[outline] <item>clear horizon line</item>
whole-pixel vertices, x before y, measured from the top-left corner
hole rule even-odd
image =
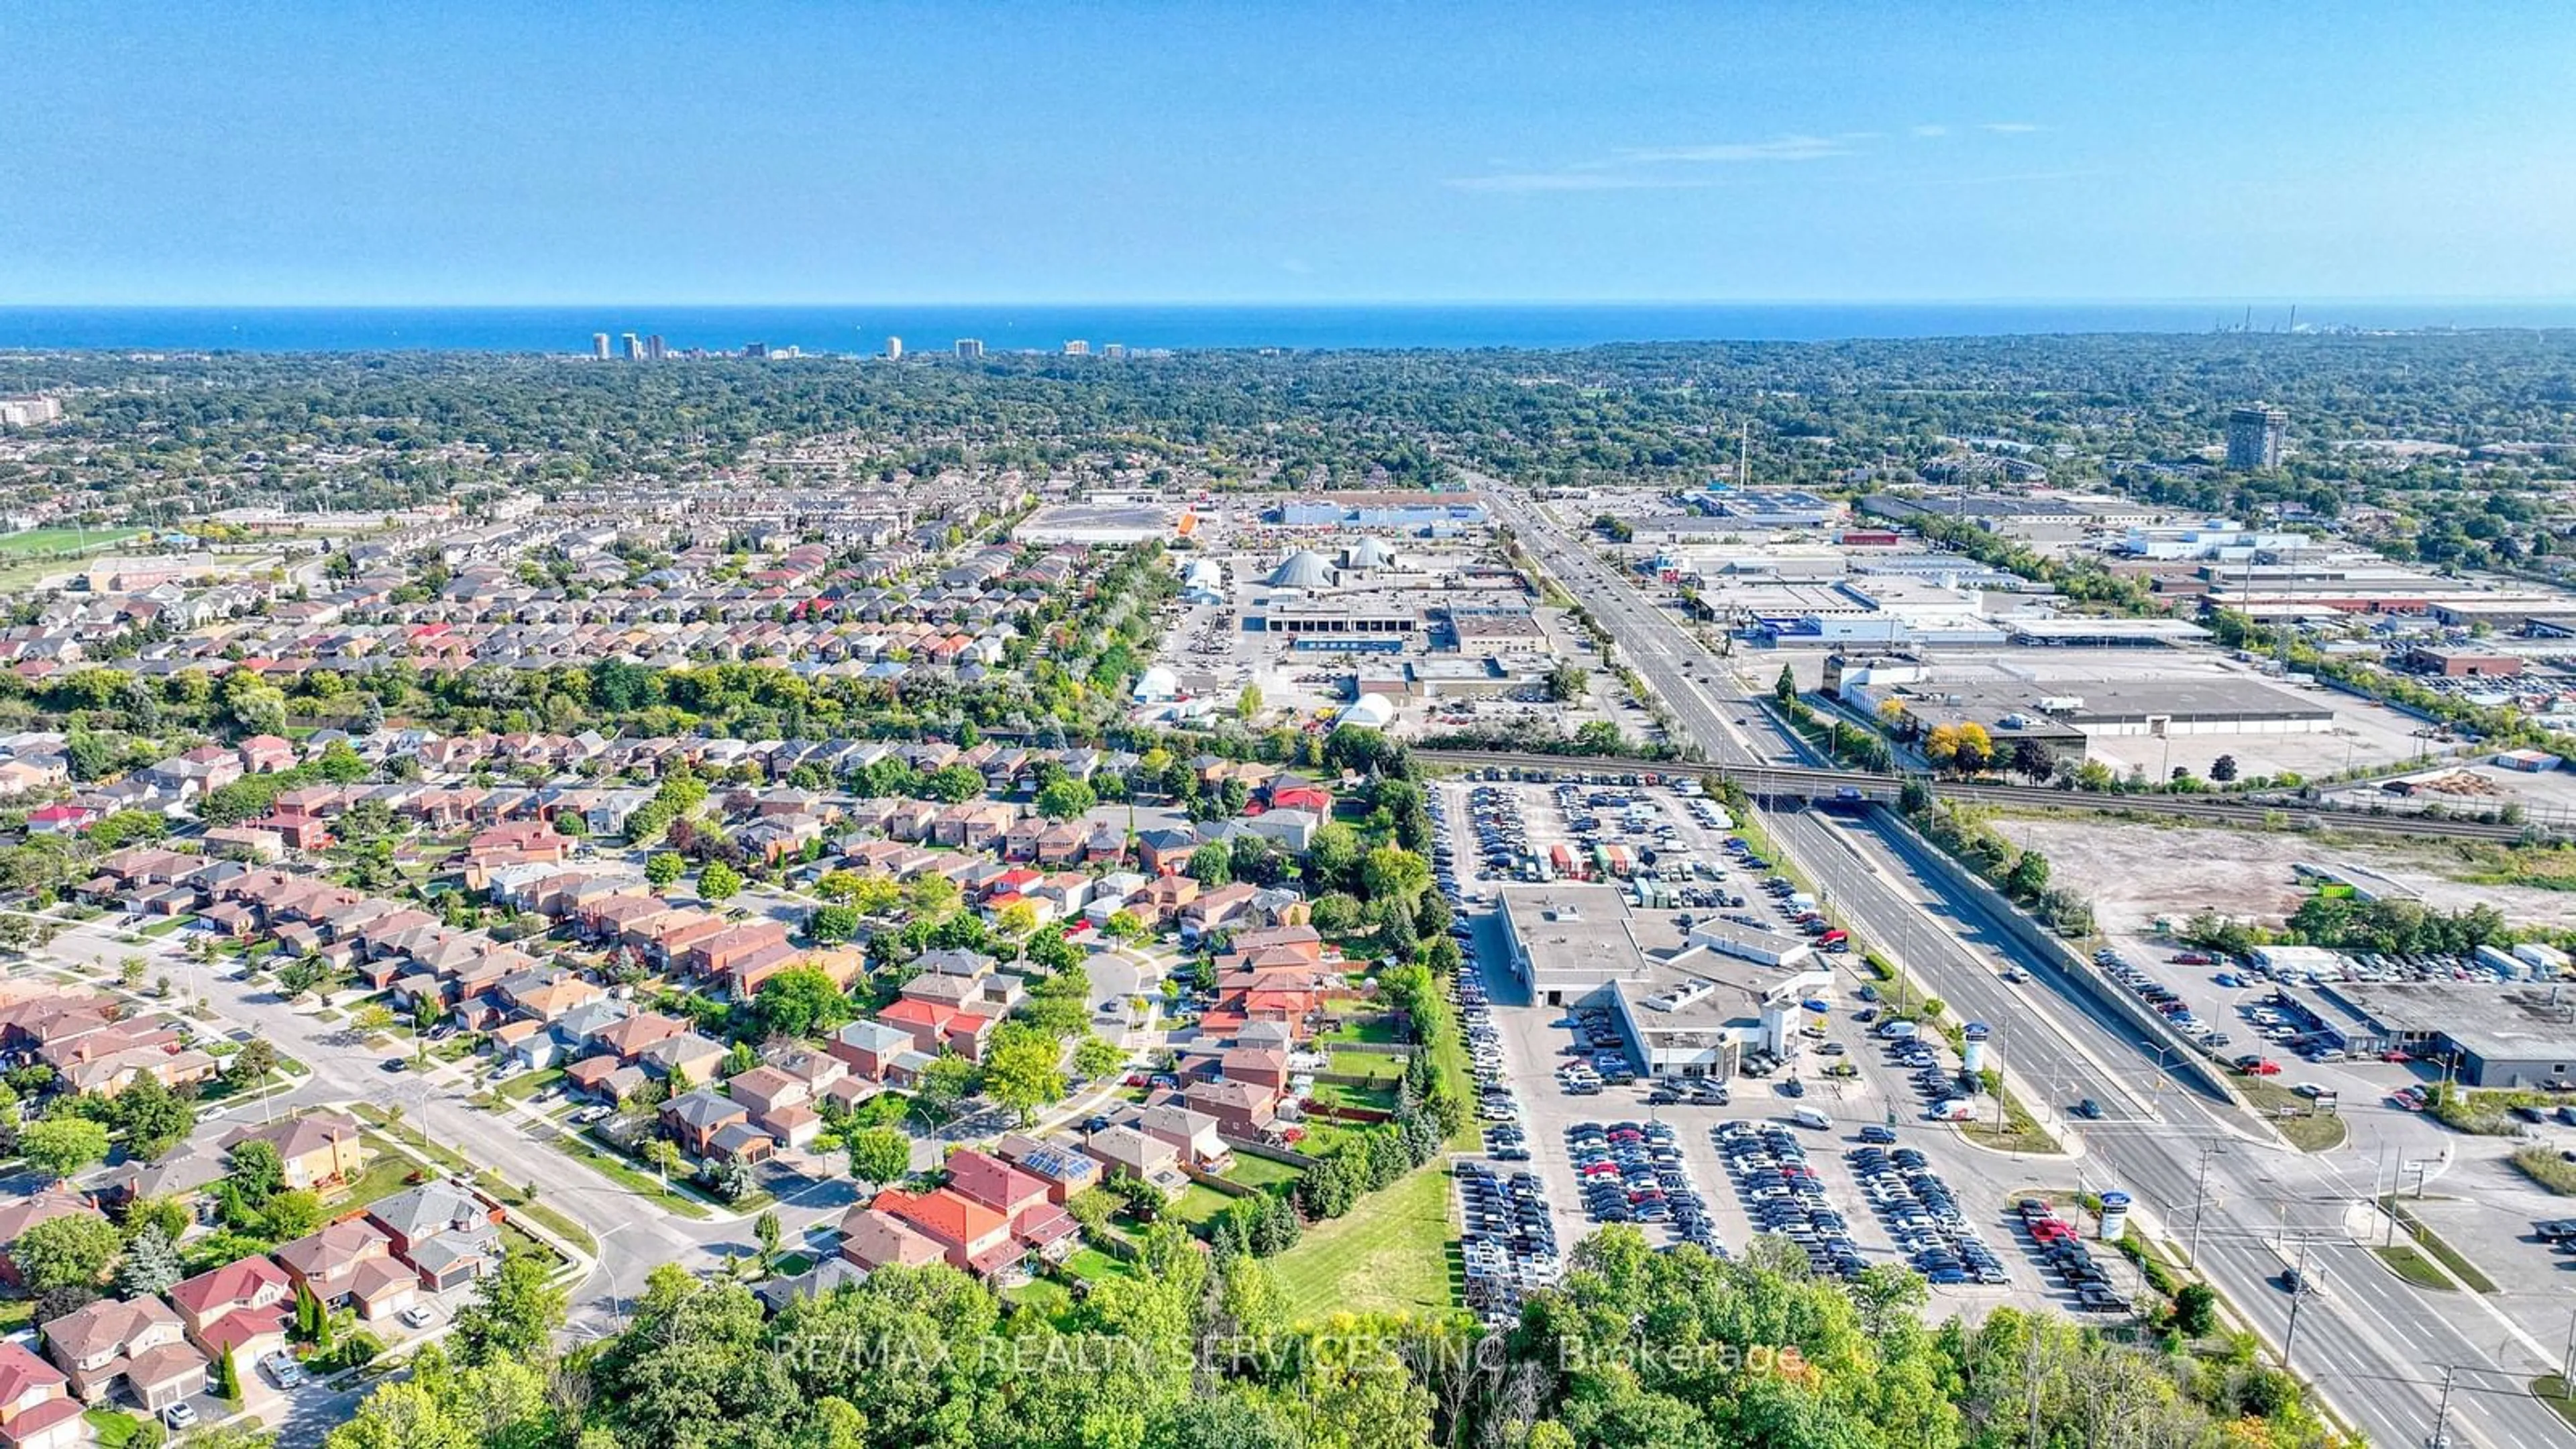
[[[1335,299],[1091,299],[797,300],[775,301],[704,300],[426,301],[0,301],[0,310],[19,311],[589,310],[684,309],[692,310],[936,308],[1189,309],[1744,307],[1943,307],[2286,306],[2576,305],[2576,294],[2463,294],[2362,294],[2323,296],[2246,295],[1843,297],[1727,297],[1443,298],[1362,297]]]

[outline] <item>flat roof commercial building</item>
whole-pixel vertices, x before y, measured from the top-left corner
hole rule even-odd
[[[1831,990],[1832,978],[1803,940],[1715,921],[1684,926],[1676,913],[1631,908],[1618,888],[1604,884],[1507,885],[1501,895],[1509,960],[1539,1003],[1551,1006],[1582,1005],[1606,1009],[1617,1025],[1632,1063],[1644,1074],[1723,1078],[1733,1075],[1742,1053],[1756,1048],[1784,1054],[1794,1041],[1800,1000]]]
[[[2463,981],[2379,982],[2322,981],[2313,985],[2283,987],[2283,993],[2346,1051],[2372,1054],[2394,1049],[2429,1058],[2458,1058],[2453,1078],[2471,1087],[2528,1088],[2576,1076],[2576,989],[2546,984],[2504,987]]]

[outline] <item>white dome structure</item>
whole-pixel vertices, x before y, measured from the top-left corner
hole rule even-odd
[[[1274,570],[1267,581],[1274,587],[1316,591],[1332,588],[1336,582],[1335,566],[1322,555],[1311,550],[1302,550],[1291,555]]]
[[[1367,537],[1345,550],[1343,567],[1355,570],[1368,570],[1393,567],[1398,559],[1394,550],[1381,540],[1374,537]]]
[[[1166,666],[1154,665],[1141,672],[1133,688],[1133,699],[1139,703],[1172,701],[1179,695],[1179,682],[1176,674]]]
[[[1342,709],[1336,719],[1337,725],[1349,725],[1373,729],[1383,729],[1393,722],[1397,714],[1397,705],[1385,695],[1372,692],[1363,695],[1352,704]]]

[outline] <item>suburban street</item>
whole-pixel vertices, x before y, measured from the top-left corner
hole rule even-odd
[[[757,1251],[751,1213],[723,1212],[706,1220],[682,1216],[608,1178],[543,1139],[566,1130],[534,1109],[513,1103],[494,1110],[471,1105],[479,1057],[422,1072],[386,1072],[387,1052],[339,1024],[317,1019],[315,1004],[289,1005],[265,985],[234,980],[221,967],[190,962],[181,947],[182,934],[152,938],[98,921],[69,927],[45,952],[65,963],[115,965],[123,956],[144,955],[153,971],[206,996],[218,1019],[204,1026],[211,1035],[247,1029],[311,1071],[294,1089],[205,1115],[207,1132],[275,1119],[301,1109],[364,1102],[401,1112],[397,1135],[406,1142],[425,1138],[516,1184],[536,1184],[541,1203],[579,1223],[599,1245],[596,1258],[572,1286],[572,1333],[593,1337],[617,1326],[656,1267],[671,1263],[693,1272],[720,1271]],[[813,1247],[829,1252],[828,1233],[857,1198],[858,1185],[837,1171],[814,1180],[781,1169],[768,1179],[788,1245],[817,1234]],[[1138,995],[1157,996],[1169,953],[1117,947],[1091,956],[1093,1014]],[[932,1166],[942,1141],[965,1141],[1007,1128],[999,1119],[969,1118],[917,1143],[918,1166]],[[1155,1037],[1152,1015],[1123,1029],[1102,1018],[1103,1034],[1141,1051]],[[1042,1124],[1068,1120],[1096,1108],[1106,1086],[1078,1094],[1045,1113]]]
[[[1778,811],[1763,823],[1834,908],[1964,1017],[1999,1027],[1996,1051],[2019,1093],[2055,1107],[2088,1095],[2105,1104],[2107,1121],[2084,1124],[2081,1170],[2089,1187],[2126,1189],[2159,1238],[2198,1242],[2199,1265],[2233,1307],[2277,1349],[2290,1337],[2294,1300],[2279,1281],[2304,1250],[2332,1291],[2297,1299],[2292,1367],[2316,1383],[2330,1406],[2381,1445],[2422,1444],[2434,1431],[2446,1370],[2455,1373],[2447,1410],[2450,1442],[2496,1447],[2576,1443],[2576,1434],[2524,1388],[2533,1375],[2557,1371],[2556,1352],[2475,1294],[2422,1294],[2393,1277],[2354,1240],[2354,1229],[2376,1241],[2368,1173],[2384,1147],[2400,1161],[2428,1162],[2444,1150],[2432,1126],[2377,1108],[2355,1110],[2355,1142],[2339,1153],[2314,1158],[2291,1149],[2242,1111],[2160,1078],[2155,1048],[2093,1004],[1963,897],[1909,870],[1887,841],[1896,827],[1876,812],[1835,820],[1813,811]],[[1673,612],[1652,602],[1511,488],[1477,479],[1523,546],[1619,639],[1622,655],[1661,693],[1687,736],[1718,764],[1803,763],[1803,750]],[[2029,973],[2023,985],[2002,980],[2005,965]]]

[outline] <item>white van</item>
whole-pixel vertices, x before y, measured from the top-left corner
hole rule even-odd
[[[1800,1108],[1792,1113],[1790,1119],[1796,1125],[1813,1130],[1829,1130],[1833,1124],[1831,1118],[1819,1110],[1812,1108]]]
[[[1909,1040],[1918,1034],[1917,1026],[1913,1021],[1900,1020],[1893,1020],[1882,1023],[1876,1032],[1880,1037],[1892,1040]]]

